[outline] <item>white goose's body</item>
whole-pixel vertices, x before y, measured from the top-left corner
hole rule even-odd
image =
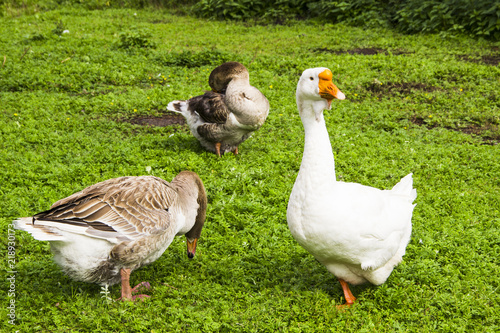
[[[242,64],[235,62],[228,62],[216,68],[210,75],[209,82],[212,89],[203,95],[194,97],[185,101],[172,101],[167,105],[168,110],[181,113],[185,118],[192,133],[200,142],[203,147],[208,150],[220,155],[230,151],[237,154],[239,145],[251,136],[253,132],[259,129],[264,123],[269,112],[269,103],[265,96],[256,88],[250,85],[248,71]]]
[[[171,183],[156,177],[148,176],[115,178],[96,184],[57,202],[48,210],[30,217],[21,218],[15,221],[15,228],[29,232],[37,240],[50,242],[52,252],[55,260],[66,274],[75,280],[100,284],[106,286],[122,281],[122,296],[126,299],[132,298],[128,279],[131,272],[158,259],[169,246],[175,236],[185,234],[188,240],[188,255],[191,259],[195,254],[196,241],[201,233],[205,218],[206,206],[206,193],[200,178],[194,172],[184,171],[177,175]]]
[[[392,190],[382,190],[354,183],[337,182],[335,174],[334,158],[322,111],[330,107],[331,99],[335,97],[343,99],[343,94],[337,91],[329,100],[320,97],[317,87],[318,78],[327,68],[305,70],[297,89],[297,102],[305,131],[305,141],[303,157],[298,175],[290,197],[287,213],[288,224],[292,234],[297,241],[332,273],[338,278],[353,284],[368,282],[378,285],[384,283],[394,268],[402,259],[411,234],[411,220],[416,192],[412,187],[411,174],[406,176]]]

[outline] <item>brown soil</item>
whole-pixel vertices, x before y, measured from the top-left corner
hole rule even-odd
[[[377,95],[399,94],[403,95],[407,95],[416,90],[421,91],[430,92],[442,89],[437,87],[427,85],[422,83],[415,82],[411,82],[395,83],[390,82],[383,84],[373,82],[367,85],[366,88],[369,91]]]
[[[182,125],[186,124],[185,119],[182,115],[173,113],[166,113],[160,116],[139,116],[134,118],[128,119],[124,119],[123,121],[139,125],[150,126],[165,127],[175,125]]]
[[[387,50],[379,48],[375,48],[373,47],[371,48],[359,48],[348,50],[333,50],[326,48],[318,48],[313,50],[314,52],[318,52],[338,54],[347,54],[370,55],[374,55],[382,53],[385,54],[390,54]],[[394,55],[399,55],[413,53],[401,50],[391,50],[391,54]]]
[[[479,56],[464,55],[460,55],[459,58],[466,61],[476,63],[483,63],[488,65],[497,66],[499,65],[500,61],[500,55],[488,55],[477,57]]]
[[[444,127],[445,129],[461,132],[469,135],[473,135],[478,136],[482,138],[485,144],[490,145],[498,145],[500,142],[500,134],[484,135],[485,132],[490,131],[494,132],[499,130],[497,125],[489,123],[482,125],[470,124],[466,126],[458,128]],[[425,126],[430,129],[435,128],[440,126],[433,124],[427,124],[423,118],[418,116],[414,116],[409,120],[414,124],[420,126]]]
[[[325,53],[342,54],[348,54],[369,55],[384,54],[388,55],[389,51],[384,49],[373,47],[367,48],[357,48],[349,50],[334,50],[326,48],[317,48],[312,50],[315,52]],[[500,54],[493,54],[489,55],[480,56],[468,55],[462,55],[458,56],[461,60],[477,63],[482,63],[494,66],[498,66],[500,62]],[[390,54],[395,55],[411,54],[415,52],[404,51],[400,49],[390,50]]]
[[[498,66],[498,65],[500,62],[500,55],[495,55],[497,56],[483,56],[482,58],[483,62],[489,65],[491,65]]]

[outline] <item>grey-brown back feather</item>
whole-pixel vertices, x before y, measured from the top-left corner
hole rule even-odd
[[[142,176],[140,177],[122,177],[108,180],[91,186],[66,198],[57,201],[50,210],[37,214],[33,217],[35,225],[37,220],[41,220],[72,224],[85,224],[97,230],[104,231],[115,231],[131,237],[136,237],[140,234],[153,234],[169,227],[170,222],[169,207],[176,204],[178,195],[169,183],[159,178],[150,176]]]

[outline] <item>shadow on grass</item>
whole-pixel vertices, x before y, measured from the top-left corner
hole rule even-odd
[[[205,258],[197,262],[186,259],[182,253],[178,253],[176,248],[170,253],[165,253],[164,257],[149,265],[134,271],[131,276],[131,286],[146,280],[151,283],[152,289],[146,293],[155,299],[164,297],[165,293],[162,289],[173,291],[177,296],[189,299],[202,284],[208,295],[211,291],[224,290],[230,294],[249,295],[256,293],[263,295],[278,289],[278,294],[288,294],[319,293],[336,302],[343,302],[343,292],[336,278],[321,264],[308,254],[291,251],[287,257],[276,258],[247,256],[242,258],[235,258],[229,262],[216,261]],[[28,289],[24,292],[35,292],[41,297],[49,308],[58,308],[58,304],[64,302],[76,302],[81,298],[96,301],[102,300],[101,288],[98,284],[75,281],[64,274],[55,262],[45,262],[23,261],[18,268],[19,274],[18,284]],[[363,295],[365,291],[376,287],[368,284],[350,287],[357,298]],[[109,287],[110,295],[113,299],[119,298],[121,287],[117,284]],[[22,306],[29,309],[29,303]]]
[[[41,262],[27,261],[21,261],[17,268],[17,285],[22,286],[20,289],[28,288],[28,292],[35,292],[38,294],[45,295],[45,298],[55,303],[65,300],[69,300],[76,295],[85,295],[92,298],[96,297],[100,297],[100,285],[76,281],[65,275],[57,264],[51,260],[48,264],[46,261]],[[29,306],[27,303],[25,306]]]

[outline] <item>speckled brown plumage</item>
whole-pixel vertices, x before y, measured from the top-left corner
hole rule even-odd
[[[201,180],[195,172],[182,171],[170,183],[160,178],[151,176],[123,177],[108,180],[88,187],[81,191],[54,203],[50,209],[27,218],[22,218],[15,221],[16,228],[30,232],[35,239],[50,241],[55,260],[67,275],[77,280],[109,285],[119,282],[123,277],[123,270],[130,272],[157,259],[171,243],[175,235],[185,234],[188,241],[188,257],[194,256],[196,241],[200,236],[206,216],[207,201],[205,189]],[[122,295],[128,299],[132,295]]]

